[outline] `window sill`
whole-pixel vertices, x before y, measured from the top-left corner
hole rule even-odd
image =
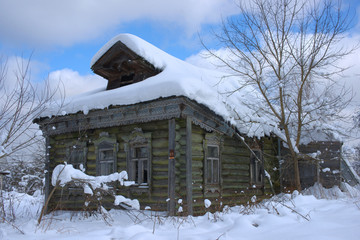
[[[214,193],[216,192],[220,192],[220,185],[218,184],[207,184],[204,189],[205,193],[208,192]]]
[[[78,196],[83,195],[84,193],[84,189],[82,187],[78,186],[70,186],[69,188],[68,186],[69,195]]]
[[[130,192],[139,193],[145,193],[149,192],[149,185],[141,185],[136,184],[129,186]]]

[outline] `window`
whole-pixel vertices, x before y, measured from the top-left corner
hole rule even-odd
[[[85,166],[85,156],[84,149],[75,148],[75,149],[70,150],[70,156],[69,163],[73,165],[74,168],[79,169],[83,169]]]
[[[263,161],[261,153],[259,150],[253,150],[251,154],[250,161],[250,168],[251,184],[256,185],[263,185],[263,180],[264,172],[263,165]]]
[[[116,171],[116,167],[117,159],[116,157],[117,153],[117,143],[115,138],[110,138],[107,133],[101,133],[100,135],[100,139],[94,141],[97,160],[96,165],[96,171],[97,175],[108,175],[113,173]]]
[[[206,185],[211,186],[209,190],[213,191],[217,189],[217,187],[220,183],[221,169],[221,160],[220,158],[221,154],[220,154],[222,139],[220,138],[222,137],[217,134],[213,133],[210,133],[205,135],[204,146],[204,155],[205,153],[204,162],[204,181]],[[212,187],[216,187],[213,190]],[[209,188],[204,187],[207,189]]]
[[[206,169],[206,179],[208,184],[218,184],[219,182],[219,146],[215,146],[211,145],[207,147]]]
[[[77,169],[84,170],[86,165],[86,161],[87,149],[85,141],[84,143],[77,143],[67,148],[67,159],[68,163],[73,165],[73,167]]]
[[[99,151],[98,166],[98,175],[108,175],[115,172],[115,164],[114,151],[113,149],[109,149],[103,148],[105,149],[100,148]]]
[[[129,180],[134,181],[136,185],[143,188],[147,188],[150,184],[151,178],[151,133],[143,133],[142,128],[135,128],[133,132],[129,136],[123,137],[125,144],[125,148],[127,160],[127,171],[129,175]]]
[[[132,172],[131,176],[131,180],[135,181],[136,184],[143,185],[147,185],[149,180],[148,179],[149,168],[148,159],[149,156],[148,151],[149,153],[147,146],[132,146],[131,151],[131,166],[130,168]]]

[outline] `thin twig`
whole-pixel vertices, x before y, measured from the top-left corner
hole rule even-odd
[[[22,234],[25,235],[25,233],[14,224],[7,220],[6,218],[2,217],[3,221],[7,223],[12,226],[12,227],[18,231]]]
[[[281,205],[289,209],[303,218],[308,221],[310,221],[307,217],[303,215],[294,209],[281,202],[279,202]]]

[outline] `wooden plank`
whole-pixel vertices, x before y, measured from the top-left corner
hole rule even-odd
[[[152,157],[165,157],[165,160],[168,156],[168,148],[164,149],[166,148],[159,148],[157,149],[153,149],[152,155],[154,156]]]
[[[222,167],[225,170],[248,170],[249,168],[249,164],[223,164]]]
[[[223,152],[227,153],[228,154],[239,156],[248,156],[250,155],[250,151],[248,149],[240,147],[232,146],[224,146],[223,148]]]
[[[169,124],[168,130],[169,132],[168,146],[169,150],[169,154],[168,173],[168,197],[171,201],[168,201],[168,213],[171,217],[175,215],[175,204],[176,206],[175,199],[175,184],[176,180],[175,171],[176,171],[175,166],[175,138],[176,134],[175,123],[175,119],[170,119],[168,124]]]
[[[153,139],[163,138],[164,139],[168,138],[168,132],[163,130],[159,130],[157,131],[153,131],[152,138]]]
[[[153,161],[152,163],[156,166],[157,165],[161,165],[162,167],[166,166],[166,169],[168,166],[168,159],[165,157],[155,157],[154,156]],[[167,168],[166,170],[167,172]]]
[[[152,147],[155,148],[164,148],[168,147],[167,139],[165,138],[160,138],[156,139],[152,139]]]
[[[167,176],[163,176],[155,175],[153,177],[154,180],[165,180],[163,179],[168,180],[168,174],[165,175]]]
[[[197,143],[202,143],[204,138],[202,134],[200,133],[196,133],[192,132],[192,142]]]
[[[188,215],[193,215],[192,198],[192,121],[191,117],[188,116],[186,119],[186,185],[187,205],[187,209]]]

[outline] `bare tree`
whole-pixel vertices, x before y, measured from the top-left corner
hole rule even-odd
[[[41,87],[34,84],[30,79],[30,60],[17,59],[16,63],[17,65],[15,70],[11,75],[8,71],[8,61],[6,60],[0,59],[0,159],[13,155],[22,150],[31,146],[38,141],[42,141],[38,135],[39,131],[33,121],[33,119],[39,117],[41,113],[45,110],[49,103],[54,100],[54,96],[61,89],[58,87],[51,89],[49,83],[45,81]]]
[[[351,99],[351,92],[338,84],[336,78],[347,69],[338,65],[339,60],[353,52],[357,46],[342,47],[341,43],[350,27],[351,20],[349,16],[349,11],[344,11],[340,1],[325,0],[321,1],[281,0],[251,0],[250,3],[240,2],[239,6],[242,12],[239,16],[229,18],[223,22],[221,31],[214,34],[218,42],[229,51],[229,55],[225,57],[221,56],[204,45],[210,55],[218,59],[226,67],[231,69],[233,75],[239,76],[244,85],[253,85],[261,94],[265,106],[259,114],[271,116],[275,121],[281,131],[280,136],[289,150],[290,157],[288,161],[293,168],[296,188],[301,190],[299,167],[299,154],[298,149],[304,138],[310,136],[309,132],[320,129],[325,132],[334,129],[329,123],[342,117],[341,112]]]

